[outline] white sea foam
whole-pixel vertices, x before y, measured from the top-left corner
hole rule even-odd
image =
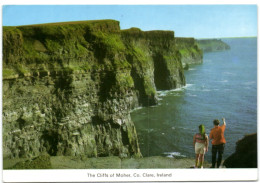
[[[167,95],[167,91],[159,91],[157,92],[159,97],[162,97]]]
[[[194,95],[189,93],[186,95],[193,97],[197,97],[197,95]]]
[[[165,153],[162,153],[168,157],[172,158],[179,157],[185,157],[187,156],[183,155],[179,152],[164,152]]]
[[[129,112],[133,112],[141,109],[144,107],[138,107],[133,109]]]
[[[170,90],[158,91],[157,91],[159,98],[166,96],[169,94],[174,94],[174,96],[182,96],[178,93],[175,92],[182,91],[185,89],[192,87],[194,84],[186,84],[185,86],[178,88]]]
[[[193,90],[195,85],[193,84],[185,84],[187,85],[183,87],[184,89],[189,90]]]
[[[193,84],[185,84],[187,85],[182,88],[189,88],[195,85]]]

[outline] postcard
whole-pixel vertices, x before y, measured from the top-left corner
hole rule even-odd
[[[194,181],[258,181],[257,132],[257,4],[105,4],[78,4],[73,4],[3,4],[2,9],[2,126],[3,182],[83,182]]]

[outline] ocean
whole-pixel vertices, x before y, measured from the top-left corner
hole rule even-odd
[[[164,91],[158,91],[160,100],[158,105],[150,107],[146,107],[135,110],[131,113],[132,119],[136,126],[141,152],[144,157],[151,156],[166,156],[174,158],[195,157],[193,145],[193,135],[198,132],[198,126],[204,123],[208,136],[213,126],[213,120],[217,119],[221,120],[224,116],[226,123],[225,137],[227,142],[224,151],[223,160],[235,152],[236,142],[247,134],[253,133],[257,132],[257,38],[232,38],[228,39],[221,39],[229,45],[232,49],[219,52],[204,53],[203,64],[192,65],[188,71],[184,71],[187,85],[179,89]],[[211,162],[211,142],[208,150],[210,151],[204,156],[207,161]]]

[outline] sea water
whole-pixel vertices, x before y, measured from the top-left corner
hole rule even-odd
[[[218,52],[204,53],[203,64],[195,65],[191,66],[189,70],[185,72],[186,82],[186,86],[180,89],[165,91],[158,91],[160,101],[158,106],[146,107],[136,110],[131,113],[132,119],[136,126],[141,151],[144,157],[149,156],[166,156],[174,158],[190,157],[194,157],[193,138],[194,134],[198,132],[198,126],[204,123],[208,135],[213,127],[213,120],[217,119],[221,120],[224,117],[227,123],[225,132],[226,144],[223,158],[226,158],[235,152],[236,142],[247,134],[253,133],[257,132],[257,38],[234,38],[230,39],[221,39],[225,42],[232,48],[230,50]],[[209,150],[205,157],[207,161],[211,161],[211,145],[210,143]]]

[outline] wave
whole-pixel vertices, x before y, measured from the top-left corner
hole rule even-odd
[[[187,93],[187,95],[192,97],[196,97],[198,96],[193,94]]]
[[[195,84],[186,84],[186,85],[179,88],[168,90],[161,90],[157,91],[157,93],[159,97],[163,97],[169,94],[171,94],[175,92],[182,91],[185,89],[186,89],[194,85]],[[178,94],[174,95],[177,96],[181,96]]]
[[[168,157],[172,158],[181,157],[185,157],[187,156],[183,155],[179,152],[164,152],[163,154],[167,156]]]
[[[131,110],[130,109],[130,113],[141,109],[145,107],[138,107],[136,108],[135,108]]]

